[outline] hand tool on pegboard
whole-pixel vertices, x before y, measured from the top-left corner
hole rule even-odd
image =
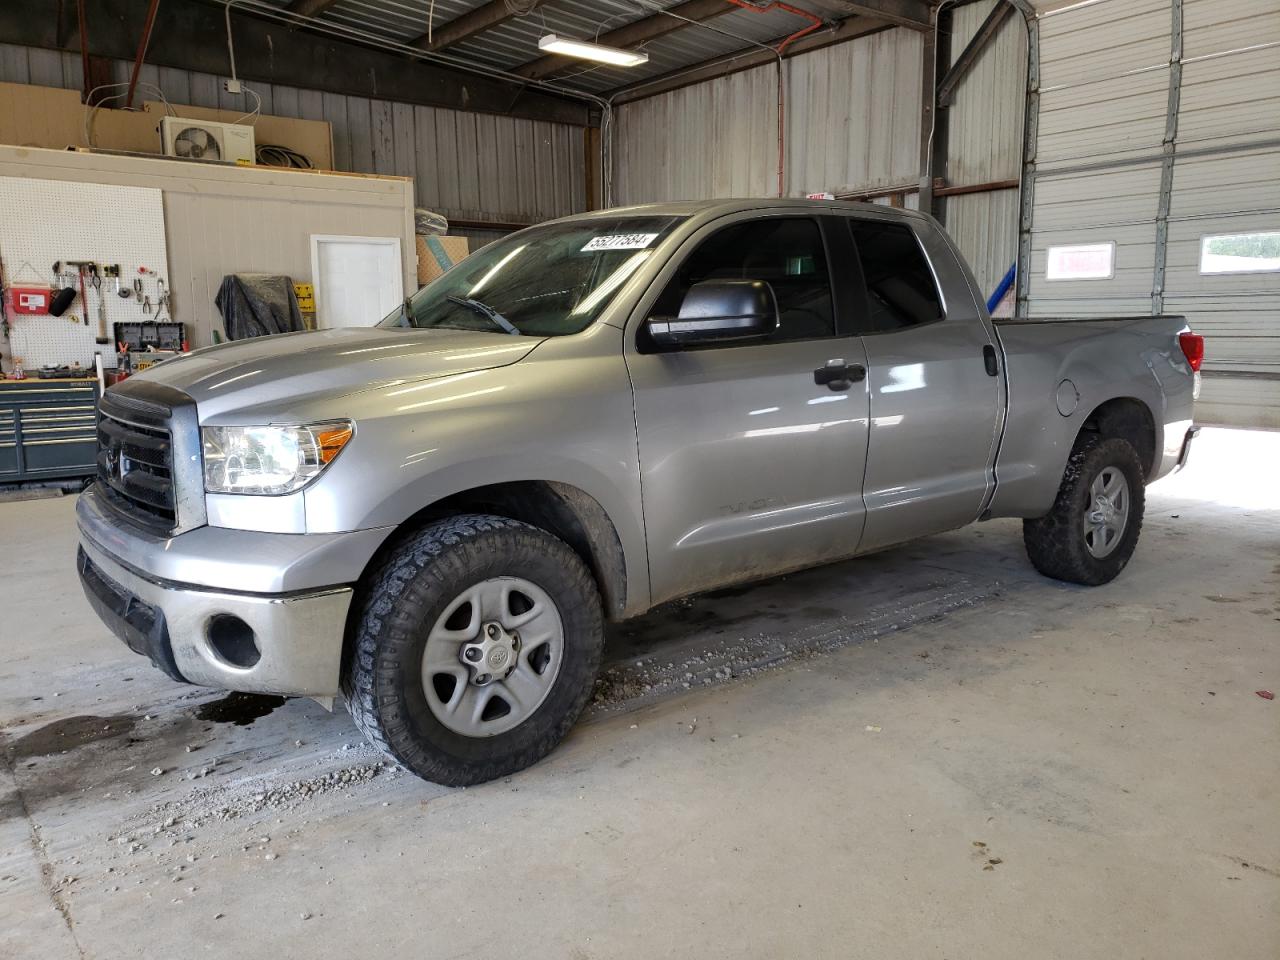
[[[130,287],[124,287],[121,283],[121,267],[118,263],[104,268],[104,273],[114,280],[114,292],[121,298],[127,299],[132,296],[132,291]]]
[[[55,317],[61,317],[70,308],[76,297],[75,287],[65,284],[62,261],[55,261],[52,267],[54,292],[48,309],[48,315]],[[76,322],[74,315],[71,315],[71,322]],[[70,274],[72,278],[74,281],[74,274]]]
[[[6,301],[6,288],[4,274],[3,258],[0,258],[0,331],[6,339],[9,337],[10,329]]]
[[[156,319],[159,320],[162,314],[167,310],[172,320],[172,311],[170,305],[170,293],[164,280],[163,277],[157,277],[157,291],[158,297],[156,311]]]
[[[6,340],[9,336],[10,330],[6,301],[6,289],[4,274],[3,258],[0,258],[0,332]]]
[[[98,265],[94,264],[92,268],[92,284],[97,292],[98,298],[98,328],[95,340],[96,344],[106,344],[110,342],[107,335],[106,293],[103,289],[102,278]]]
[[[89,307],[86,289],[85,273],[92,273],[93,276],[97,277],[97,264],[92,261],[68,261],[64,264],[76,268],[79,278],[80,294],[82,302],[83,325],[87,328],[90,324],[88,312]]]

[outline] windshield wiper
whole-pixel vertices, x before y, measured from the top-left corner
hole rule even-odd
[[[513,335],[520,335],[520,331],[508,320],[491,307],[479,300],[454,296],[447,296],[446,299],[450,302],[467,308],[487,318],[507,333]]]

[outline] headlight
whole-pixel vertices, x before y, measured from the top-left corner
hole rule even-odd
[[[353,434],[353,423],[343,420],[303,425],[203,427],[202,432],[205,488],[207,492],[264,495],[288,494],[302,488],[322,472],[338,455]]]

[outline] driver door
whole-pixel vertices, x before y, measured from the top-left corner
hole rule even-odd
[[[869,400],[865,380],[816,383],[815,373],[833,364],[866,367],[861,338],[843,332],[838,321],[844,284],[833,284],[824,232],[842,224],[813,217],[767,216],[756,213],[720,221],[692,236],[655,283],[658,296],[640,305],[642,318],[672,318],[692,284],[706,279],[763,280],[772,286],[779,309],[779,329],[762,339],[660,349],[640,325],[626,357],[633,385],[653,603],[850,555],[857,549],[863,523],[862,480],[868,434]]]

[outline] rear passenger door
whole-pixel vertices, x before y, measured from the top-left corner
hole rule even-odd
[[[870,425],[864,491],[867,518],[860,549],[864,551],[965,525],[978,517],[994,480],[993,469],[1001,407],[1001,377],[990,372],[998,358],[993,336],[969,290],[968,281],[941,232],[927,221],[908,222],[865,215],[847,220],[864,280],[867,303],[859,326],[866,349],[870,400]],[[957,292],[948,300],[941,290]]]
[[[867,400],[865,379],[831,382],[816,373],[829,366],[865,365],[861,339],[838,327],[848,285],[836,280],[824,237],[845,227],[840,220],[806,216],[768,216],[752,213],[725,218],[700,230],[682,246],[639,306],[629,338],[627,362],[633,385],[652,596],[655,602],[738,581],[762,577],[856,552],[862,524],[861,480],[866,446]],[[715,280],[763,280],[772,286],[781,313],[778,331],[764,339],[662,350],[646,337],[643,320],[676,316],[685,294],[696,281]]]

